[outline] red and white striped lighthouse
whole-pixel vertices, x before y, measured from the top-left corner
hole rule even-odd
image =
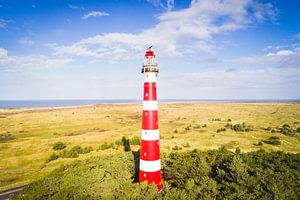
[[[141,182],[146,181],[150,184],[153,183],[157,185],[159,192],[162,188],[161,172],[160,151],[160,146],[159,137],[157,103],[156,82],[156,78],[158,74],[159,70],[157,66],[155,55],[150,46],[146,52],[143,65],[142,72],[144,75],[144,91],[143,102],[142,125],[141,140],[140,157],[139,180]]]

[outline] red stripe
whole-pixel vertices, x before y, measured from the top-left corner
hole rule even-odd
[[[148,110],[143,110],[142,121],[142,129],[147,130],[154,130],[158,129],[158,117],[157,110],[150,111]]]
[[[140,159],[148,161],[152,161],[160,159],[160,149],[159,140],[150,141],[146,141],[142,140],[141,143],[140,155]]]
[[[161,175],[161,171],[153,172],[145,172],[141,170],[139,172],[139,180],[140,182],[144,181],[148,181],[148,185],[149,184],[153,183],[157,185],[159,192],[162,188]],[[144,176],[145,174],[146,176],[146,177]]]
[[[156,82],[144,82],[144,100],[157,100],[156,87]]]

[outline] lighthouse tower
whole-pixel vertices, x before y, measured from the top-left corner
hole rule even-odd
[[[159,192],[162,188],[161,172],[160,151],[158,121],[156,84],[156,78],[158,74],[159,70],[157,66],[154,52],[152,51],[150,46],[146,52],[144,59],[143,67],[141,71],[144,75],[144,91],[143,102],[142,125],[141,140],[140,157],[139,180],[141,182],[146,181],[150,184],[153,183],[157,185]]]

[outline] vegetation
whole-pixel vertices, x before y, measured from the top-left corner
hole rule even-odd
[[[89,153],[94,150],[93,149],[91,146],[82,148],[81,146],[74,146],[69,150],[65,150],[60,153],[61,154],[56,154],[54,153],[50,155],[50,156],[46,161],[46,163],[48,163],[59,158],[75,158],[79,156],[79,154],[85,154]]]
[[[61,150],[67,147],[66,146],[63,142],[56,142],[55,144],[54,142],[53,148],[52,146],[53,150]]]
[[[139,104],[112,104],[104,105],[55,109],[51,108],[35,109],[0,109],[0,172],[0,191],[29,183],[45,176],[63,164],[69,164],[75,160],[82,160],[92,157],[102,157],[108,155],[114,155],[123,152],[126,144],[126,149],[137,151],[139,147],[134,136],[140,135],[141,129],[141,108]],[[261,149],[270,152],[281,150],[290,153],[300,153],[300,135],[297,131],[300,125],[300,104],[296,103],[160,103],[159,110],[159,126],[161,138],[160,142],[161,152],[169,153],[177,144],[178,150],[175,152],[182,152],[188,149],[195,148],[202,150],[217,149],[224,146],[234,153],[236,147],[240,147],[242,152],[249,152]],[[252,127],[253,131],[245,132],[237,132],[224,126],[228,123],[234,125],[243,123]],[[89,147],[96,150],[85,154],[80,154],[76,150],[70,151],[74,146]],[[276,136],[280,138],[281,145],[270,145],[262,141],[268,141],[271,136]],[[284,134],[280,131],[284,124],[288,124],[295,132],[291,134]],[[67,146],[60,150],[53,150],[53,145],[58,142],[62,142]],[[101,151],[101,145],[106,142],[110,148]],[[216,130],[223,127],[227,130],[217,135]],[[272,127],[271,131],[265,131],[263,127]],[[125,144],[121,139],[125,135]],[[191,130],[184,130],[187,126]],[[57,158],[49,162],[46,160]],[[211,119],[219,119],[214,121]]]
[[[127,152],[99,157],[95,157],[82,161],[76,161],[72,164],[67,166],[62,166],[43,179],[34,182],[27,187],[20,196],[15,196],[11,199],[168,199],[241,199],[298,199],[300,195],[300,154],[291,154],[280,152],[274,152],[270,153],[263,151],[245,153],[241,153],[238,148],[234,154],[224,148],[218,150],[202,151],[196,150],[184,152],[178,151],[162,155],[162,163],[164,186],[163,190],[159,193],[154,185],[147,186],[145,182],[141,184],[134,181],[137,173],[135,164],[135,160],[140,158],[134,156],[135,154],[131,152]]]
[[[16,137],[12,135],[9,133],[1,133],[0,136],[0,143],[3,142],[4,142],[15,139]]]
[[[217,133],[226,131],[226,128],[218,128],[220,129],[217,129],[216,133],[217,131]]]
[[[272,136],[271,138],[270,136],[268,140],[263,140],[264,143],[274,145],[280,145],[281,143],[280,138],[276,136]]]
[[[250,125],[248,125],[244,122],[241,124],[235,124],[233,125],[229,123],[227,123],[225,127],[231,128],[233,130],[237,132],[248,132],[253,130]]]

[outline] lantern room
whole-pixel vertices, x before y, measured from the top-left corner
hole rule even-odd
[[[142,69],[142,73],[149,72],[153,72],[158,73],[159,71],[158,66],[157,68],[156,58],[154,53],[151,49],[151,46],[146,52],[144,58],[143,68]]]

